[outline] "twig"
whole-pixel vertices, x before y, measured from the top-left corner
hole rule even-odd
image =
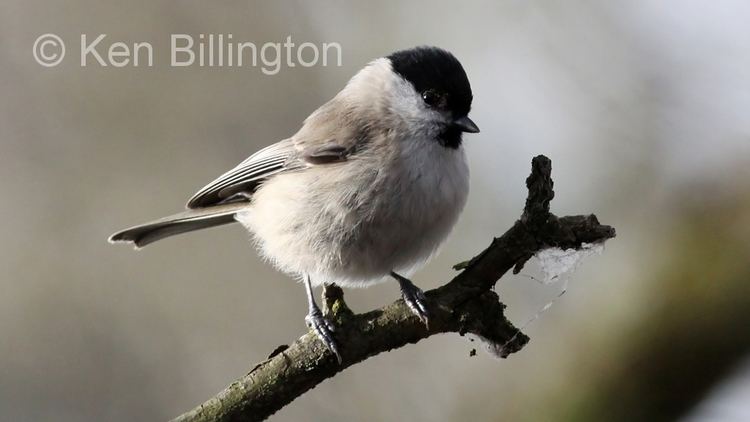
[[[493,240],[489,247],[467,262],[456,265],[462,271],[446,284],[425,293],[430,303],[430,320],[429,329],[399,300],[382,308],[362,314],[354,314],[345,304],[342,290],[336,286],[326,286],[324,293],[325,312],[337,323],[336,338],[340,344],[343,363],[339,363],[313,333],[305,334],[288,347],[280,346],[264,361],[256,365],[250,372],[198,407],[173,420],[182,422],[215,421],[250,421],[263,420],[324,380],[353,365],[377,354],[417,342],[437,333],[455,332],[461,334],[472,333],[495,345],[504,345],[501,351],[503,358],[519,350],[530,340],[506,319],[503,312],[505,307],[492,289],[499,278],[512,268],[516,274],[535,253],[547,247],[580,248],[582,243],[602,242],[615,236],[615,229],[600,224],[594,215],[558,218],[549,212],[549,204],[554,196],[550,159],[541,155],[532,159],[532,172],[526,182],[529,192],[522,216],[505,234]]]

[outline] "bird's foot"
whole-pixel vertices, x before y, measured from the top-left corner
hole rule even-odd
[[[423,291],[406,278],[393,272],[391,274],[399,283],[403,300],[413,313],[429,328],[429,312],[427,308],[427,300]]]
[[[305,318],[306,326],[316,334],[318,338],[336,357],[339,363],[342,363],[342,358],[336,341],[333,336],[335,329],[334,324],[323,316],[319,309],[314,309],[309,312]]]

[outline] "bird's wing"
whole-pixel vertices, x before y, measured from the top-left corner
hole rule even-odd
[[[317,110],[306,119],[300,131],[291,138],[278,142],[259,151],[197,192],[188,202],[187,208],[201,208],[229,201],[241,194],[250,194],[266,179],[282,172],[303,170],[308,167],[338,163],[349,160],[363,145],[366,139],[358,125],[354,122],[334,104],[334,99]]]
[[[210,206],[223,202],[240,192],[252,192],[262,180],[290,168],[289,163],[298,153],[292,140],[284,140],[260,150],[198,191],[188,202],[187,207],[192,209]]]
[[[353,119],[350,112],[337,103],[338,98],[334,98],[311,115],[297,134],[292,139],[299,158],[306,166],[322,165],[346,161],[354,157],[366,142],[367,138],[360,122]]]

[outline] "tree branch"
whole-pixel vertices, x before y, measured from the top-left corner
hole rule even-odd
[[[615,236],[615,229],[600,224],[594,215],[558,218],[549,212],[549,204],[554,196],[550,159],[541,155],[532,159],[532,171],[526,182],[529,192],[522,216],[503,236],[494,239],[489,247],[469,261],[456,265],[456,270],[463,270],[446,284],[426,293],[429,303],[430,323],[428,328],[399,300],[382,308],[362,314],[354,314],[345,304],[342,290],[335,286],[325,286],[324,299],[326,313],[338,324],[335,335],[340,345],[343,361],[341,365],[313,333],[307,333],[288,346],[280,346],[264,361],[258,364],[246,375],[234,382],[216,396],[174,420],[182,422],[215,421],[252,421],[265,419],[307,391],[346,368],[380,353],[405,346],[439,333],[455,332],[461,335],[472,333],[491,343],[502,358],[519,350],[530,340],[504,317],[504,306],[492,289],[499,278],[512,268],[516,274],[535,253],[547,247],[580,248],[582,243],[602,242]]]

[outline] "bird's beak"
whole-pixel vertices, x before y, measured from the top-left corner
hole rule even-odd
[[[462,117],[458,118],[453,121],[453,126],[459,128],[462,132],[475,133],[481,132],[476,124],[467,116]]]

